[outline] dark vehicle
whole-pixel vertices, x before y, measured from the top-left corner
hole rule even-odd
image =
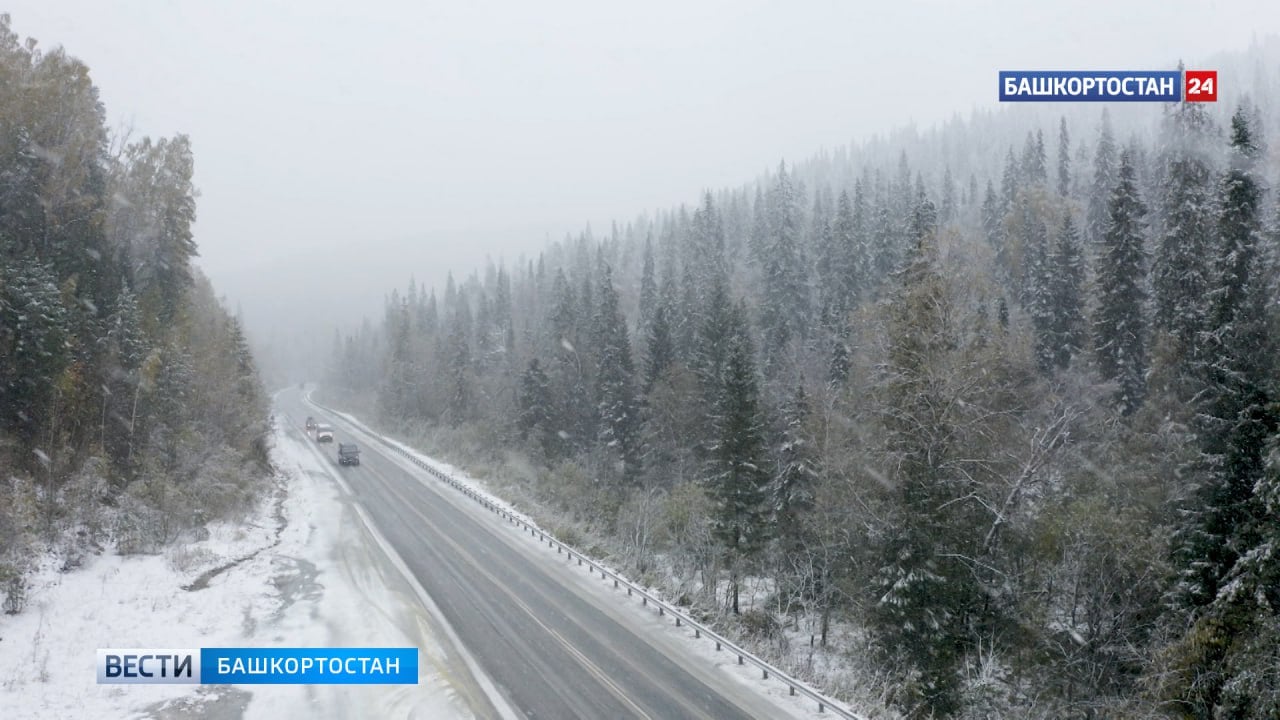
[[[340,465],[347,466],[357,466],[360,464],[359,455],[360,452],[356,444],[352,443],[347,444],[339,443],[338,448],[338,460]]]
[[[314,417],[308,416],[305,422],[305,427],[308,432],[315,430],[316,426],[316,423],[313,418]]]
[[[330,443],[334,442],[334,432],[332,426],[325,424],[317,424],[315,427],[315,439],[317,443]]]

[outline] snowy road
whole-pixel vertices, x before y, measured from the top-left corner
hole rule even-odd
[[[518,715],[528,718],[699,718],[703,719],[764,718],[790,714],[693,653],[667,641],[640,620],[581,587],[552,562],[491,515],[384,448],[364,432],[305,403],[297,391],[287,391],[277,396],[277,416],[297,429],[308,414],[335,425],[339,439],[362,444],[362,465],[340,469],[333,457],[327,460],[368,516],[502,695]],[[328,445],[317,453],[334,454]]]

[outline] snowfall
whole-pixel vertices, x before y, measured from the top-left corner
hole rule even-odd
[[[121,556],[108,549],[72,571],[62,571],[60,558],[49,556],[29,580],[27,608],[19,615],[0,615],[0,718],[270,718],[470,718],[494,708],[504,717],[516,717],[400,560],[351,501],[349,492],[314,448],[277,424],[274,446],[278,485],[247,522],[210,525],[208,539],[176,546],[164,554]],[[419,647],[418,685],[227,685],[96,685],[95,661],[98,648],[339,647]],[[743,691],[757,695],[772,717],[826,718],[779,683],[761,681],[759,671],[738,665],[732,658],[638,605],[629,608],[608,586],[555,560],[555,553],[530,538],[522,553],[543,554],[567,584],[669,651],[693,657]],[[439,469],[458,472],[440,462]]]

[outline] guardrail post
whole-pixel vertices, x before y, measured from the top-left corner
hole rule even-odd
[[[661,606],[659,606],[659,615],[662,616],[664,615],[664,608]]]
[[[642,597],[642,605],[647,606],[647,597]]]
[[[742,655],[738,654],[738,664],[740,665],[744,664],[744,660]]]
[[[721,643],[718,639],[716,642],[716,650],[719,651],[723,648],[721,648]]]
[[[762,669],[762,679],[766,679],[767,680],[769,676],[768,671],[767,669]]]
[[[791,696],[795,696],[795,686],[793,685],[789,685],[789,695]]]
[[[823,702],[819,701],[818,704],[818,712],[821,713],[825,711],[825,707]]]
[[[678,615],[676,618],[676,626],[679,627],[681,626],[681,619]]]
[[[696,628],[695,629],[695,638],[700,638],[700,629]]]
[[[632,595],[632,590],[629,586],[627,589],[627,593],[629,597],[630,596]]]

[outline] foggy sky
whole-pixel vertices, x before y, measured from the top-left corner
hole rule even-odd
[[[591,223],[599,232],[642,211],[696,201],[700,189],[740,185],[767,167],[914,122],[922,127],[996,103],[996,72],[1001,69],[1146,69],[1247,46],[1255,29],[1273,32],[1280,24],[1274,0],[1207,3],[1190,1],[948,2],[609,2],[285,2],[281,0],[9,0],[13,28],[49,48],[60,44],[89,65],[113,127],[131,125],[136,135],[190,134],[195,149],[200,265],[259,335],[285,327],[332,335],[332,325],[379,313],[384,294],[410,277],[442,289],[446,269],[465,276],[488,256],[511,259]]]

